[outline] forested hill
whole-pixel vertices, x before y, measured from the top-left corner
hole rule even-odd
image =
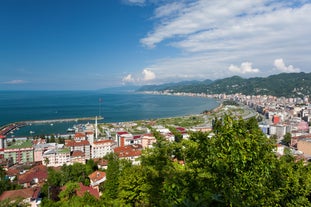
[[[149,85],[143,86],[137,90],[139,91],[165,91],[169,90],[172,92],[190,92],[197,93],[218,94],[223,93],[228,94],[241,93],[247,95],[268,95],[290,97],[299,97],[307,95],[311,95],[311,73],[306,73],[302,72],[300,73],[283,73],[266,77],[258,77],[245,79],[238,76],[234,76],[229,78],[220,79],[215,81],[208,80],[202,81],[192,81],[175,83],[158,85]]]

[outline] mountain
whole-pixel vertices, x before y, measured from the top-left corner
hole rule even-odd
[[[141,87],[136,91],[163,91],[170,90],[176,92],[191,92],[194,90],[205,90],[206,87],[214,81],[208,79],[207,80],[201,81],[185,81],[174,83],[169,83],[158,85],[146,85]]]
[[[196,93],[219,94],[223,93],[227,94],[231,94],[240,93],[247,95],[271,95],[279,97],[283,96],[286,97],[296,97],[311,96],[311,73],[306,73],[302,72],[300,73],[283,73],[266,77],[261,77],[249,78],[247,79],[237,76],[221,79],[213,81],[209,80],[201,81],[193,81],[159,85],[154,85],[144,86],[138,89],[138,91],[162,91],[169,90],[172,92],[191,92]]]

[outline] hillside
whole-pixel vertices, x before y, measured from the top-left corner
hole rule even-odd
[[[182,82],[173,84],[153,85],[144,86],[138,89],[138,91],[162,91],[169,90],[173,92],[190,92],[197,93],[218,94],[222,93],[229,94],[241,93],[247,95],[271,95],[281,97],[281,96],[288,97],[300,97],[308,95],[311,95],[311,73],[306,73],[302,72],[300,73],[283,73],[266,77],[258,77],[245,79],[239,76],[235,76],[228,78],[221,79],[214,81],[209,80],[201,81]]]

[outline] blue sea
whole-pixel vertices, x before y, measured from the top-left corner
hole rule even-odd
[[[101,91],[0,91],[0,126],[14,122],[32,120],[45,120],[67,118],[76,118],[101,116],[105,118],[100,121],[106,123],[142,120],[146,120],[195,114],[198,114],[206,110],[212,109],[218,106],[217,100],[201,97],[175,96],[144,94],[129,92],[109,93]],[[68,128],[72,127],[76,123],[68,122],[62,123],[40,124],[24,127],[19,130],[15,130],[11,136],[21,137],[28,136],[30,131],[35,132],[31,135],[65,134]]]

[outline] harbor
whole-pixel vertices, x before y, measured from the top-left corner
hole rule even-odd
[[[58,124],[65,123],[75,123],[82,122],[95,121],[96,119],[99,121],[104,119],[104,118],[100,116],[96,117],[90,117],[70,118],[61,119],[41,120],[33,120],[18,122],[11,123],[0,127],[0,136],[10,136],[8,135],[14,136],[14,132],[21,129],[22,128],[39,125],[41,126],[44,125],[48,125],[51,127],[55,127],[53,126]],[[28,130],[30,136],[37,134],[36,133],[36,131],[32,130]],[[43,128],[41,127],[37,127],[38,129]],[[67,126],[63,126],[64,129],[64,127],[66,128]],[[67,127],[70,128],[70,125]]]

